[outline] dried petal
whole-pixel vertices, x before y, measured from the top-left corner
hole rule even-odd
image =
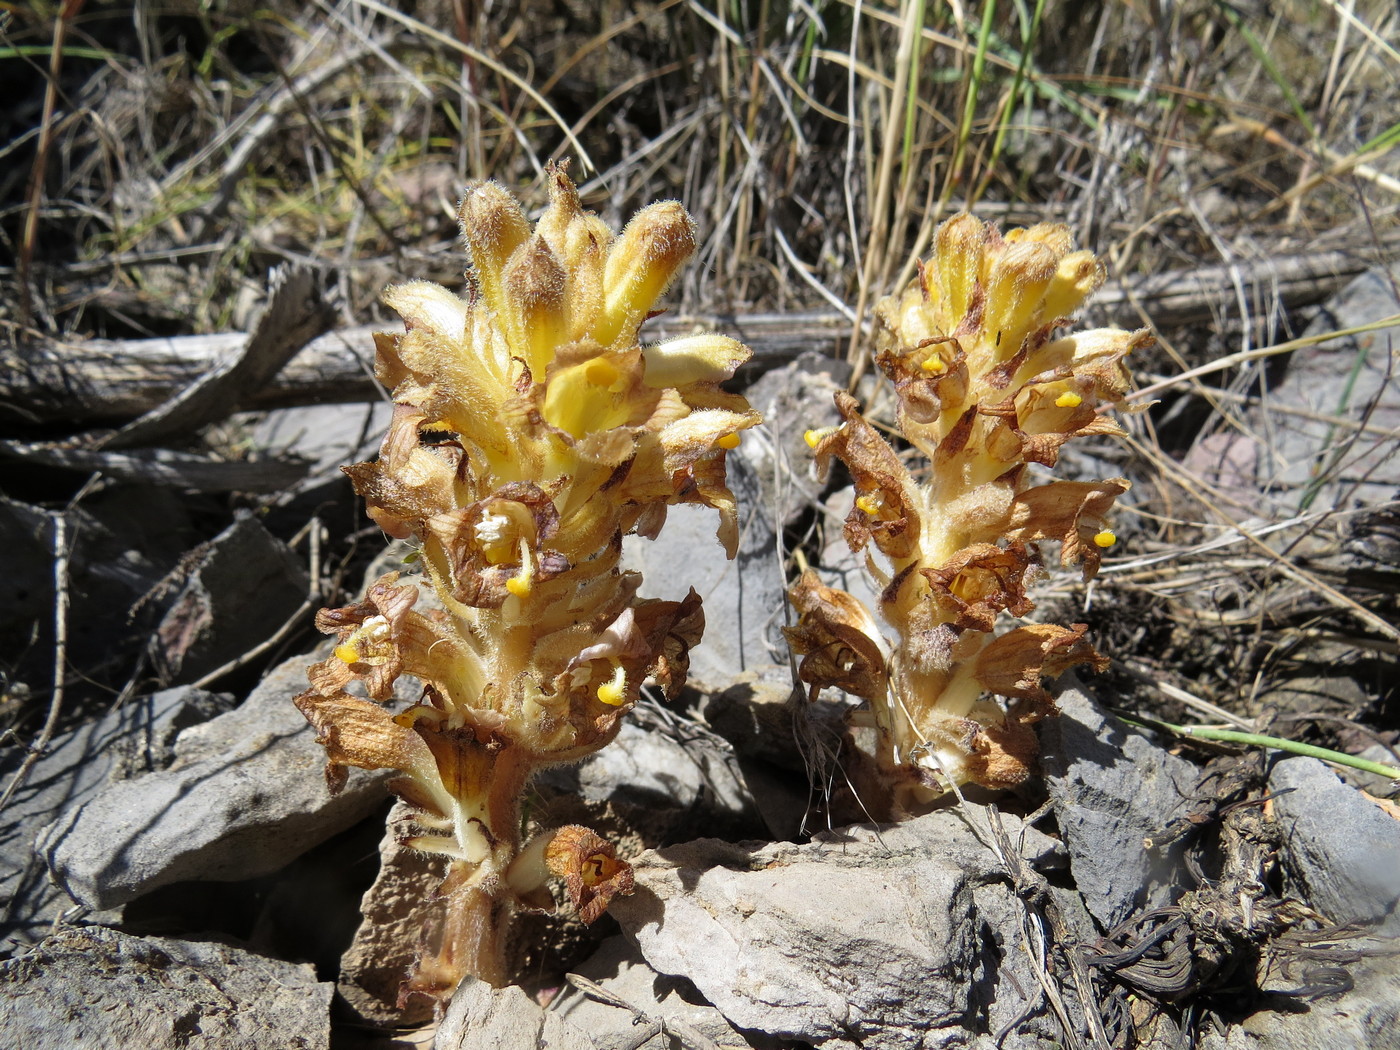
[[[564,881],[565,889],[581,920],[590,925],[599,919],[615,897],[630,895],[634,888],[634,876],[631,866],[617,857],[613,845],[587,828],[577,825],[569,825],[559,829],[545,849],[545,859],[550,871]]]
[[[788,597],[799,615],[798,624],[783,630],[795,653],[803,657],[799,664],[799,678],[817,687],[833,686],[853,695],[869,699],[884,695],[887,683],[886,658],[882,639],[872,616],[859,601],[846,592],[824,586],[809,568],[788,592]]]

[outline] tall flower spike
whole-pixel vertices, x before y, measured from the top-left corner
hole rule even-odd
[[[631,886],[630,871],[600,838],[578,827],[521,841],[520,796],[535,769],[579,759],[611,742],[649,675],[672,695],[684,684],[690,648],[704,629],[699,599],[693,591],[680,601],[638,600],[639,576],[617,568],[624,537],[635,532],[654,537],[669,505],[689,502],[718,509],[720,542],[732,558],[737,540],[733,498],[725,479],[725,453],[758,418],[744,399],[719,388],[750,355],[746,346],[721,335],[698,335],[642,348],[637,331],[694,245],[693,222],[677,202],[651,205],[618,237],[583,207],[564,170],[551,168],[549,205],[533,229],[519,204],[495,182],[470,187],[459,210],[474,285],[465,298],[421,280],[391,288],[384,298],[405,320],[404,334],[377,336],[377,375],[394,390],[395,411],[378,460],[345,468],[373,518],[389,535],[416,539],[422,576],[381,578],[362,603],[321,613],[318,626],[339,638],[331,657],[310,669],[312,688],[296,700],[327,750],[329,782],[338,789],[348,766],[399,770],[391,788],[418,811],[411,846],[446,858],[447,875],[434,900],[424,902],[427,950],[405,988],[445,998],[468,973],[499,985],[509,979],[503,940],[511,911],[547,903],[544,880],[558,876],[588,922]],[[422,700],[396,715],[382,706],[402,673],[423,682]]]
[[[1119,406],[1128,384],[1125,355],[1151,341],[1148,333],[1105,329],[1062,335],[1070,316],[1103,281],[1103,269],[1089,252],[1072,251],[1068,229],[1049,224],[1001,232],[964,213],[938,227],[934,255],[905,290],[878,303],[877,362],[898,393],[898,428],[930,466],[921,482],[861,414],[854,397],[837,394],[843,425],[807,435],[823,471],[834,456],[849,467],[857,491],[844,533],[853,551],[877,550],[884,562],[876,578],[879,616],[897,637],[888,650],[873,617],[851,595],[827,588],[809,571],[789,594],[800,620],[788,633],[813,693],[832,685],[868,699],[876,729],[875,764],[893,813],[913,812],[959,782],[1009,788],[1029,777],[1037,752],[1031,724],[1055,709],[1041,682],[1077,664],[1104,664],[1083,637],[1085,626],[1025,625],[994,635],[1003,617],[1024,617],[1034,606],[1024,592],[1028,576],[1039,566],[1039,541],[1059,540],[1062,564],[1079,563],[1087,580],[1116,537],[1103,524],[1126,480],[1033,482],[1028,464],[1054,467],[1062,444],[1076,436],[1122,433],[1101,409]]]

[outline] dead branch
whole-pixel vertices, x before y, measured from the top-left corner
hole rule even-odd
[[[71,340],[0,350],[0,419],[15,425],[98,425],[128,420],[150,411],[242,350],[249,337],[241,332],[140,340]],[[1235,311],[1240,286],[1262,314],[1273,304],[1292,309],[1321,301],[1371,265],[1364,254],[1339,250],[1306,252],[1226,266],[1203,267],[1119,280],[1100,290],[1093,305],[1094,314],[1132,328],[1141,324],[1139,310],[1161,328],[1220,320]],[[310,341],[270,382],[238,401],[240,410],[359,400],[380,396],[372,377],[373,331],[393,327],[387,323],[340,329]],[[821,350],[839,357],[851,323],[836,310],[803,313],[693,316],[665,314],[650,321],[642,333],[649,340],[695,331],[717,330],[738,336],[754,348],[759,367],[778,365],[806,350]]]

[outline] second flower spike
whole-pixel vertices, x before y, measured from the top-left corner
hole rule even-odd
[[[1065,335],[1072,314],[1103,280],[1102,268],[1089,252],[1073,251],[1066,228],[1047,224],[1003,233],[964,214],[937,229],[934,254],[905,291],[880,302],[877,362],[896,390],[898,430],[924,460],[917,477],[844,392],[836,397],[843,424],[808,436],[822,470],[839,458],[853,475],[857,494],[843,531],[852,550],[866,553],[878,596],[878,615],[896,637],[887,644],[874,617],[849,595],[826,587],[809,571],[790,593],[800,620],[787,634],[802,659],[799,674],[815,690],[834,685],[868,700],[876,733],[874,767],[893,814],[915,811],[960,782],[1009,788],[1029,777],[1037,748],[1031,724],[1054,709],[1041,681],[1075,665],[1103,661],[1083,637],[1084,625],[1033,624],[995,634],[1003,617],[1023,617],[1033,608],[1025,587],[1040,565],[1039,543],[1057,540],[1062,564],[1080,564],[1086,579],[1096,572],[1102,546],[1114,542],[1104,520],[1128,484],[1124,479],[1085,482],[1039,480],[1030,466],[1054,467],[1063,444],[1076,437],[1122,433],[1102,409],[1119,405],[1128,385],[1124,357],[1151,340],[1147,333],[1105,329]]]

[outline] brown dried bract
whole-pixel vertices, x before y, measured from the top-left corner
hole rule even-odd
[[[550,872],[563,880],[566,892],[582,921],[590,925],[598,920],[616,897],[630,895],[635,887],[632,866],[617,857],[613,845],[589,829],[578,825],[569,825],[558,829],[545,850],[545,859]]]

